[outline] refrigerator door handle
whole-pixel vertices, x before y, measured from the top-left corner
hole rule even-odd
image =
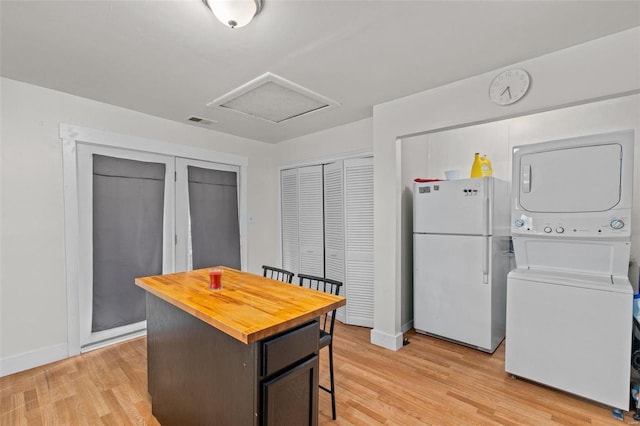
[[[482,268],[483,266],[483,283],[488,285],[489,281],[489,276],[490,250],[491,238],[484,238],[484,242],[482,251],[483,251],[482,255],[483,263]]]
[[[484,218],[483,216],[484,229],[483,231],[484,235],[492,235],[491,222],[491,217],[492,213],[491,208],[491,201],[488,195],[484,198],[483,214]]]

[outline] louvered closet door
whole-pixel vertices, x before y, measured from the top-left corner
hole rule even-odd
[[[298,169],[291,169],[281,171],[281,199],[282,235],[281,239],[282,243],[282,267],[295,273],[299,272],[299,245],[298,222]]]
[[[323,192],[323,167],[321,165],[298,168],[298,212],[299,228],[299,267],[298,272],[311,275],[324,276],[324,247]]]
[[[344,160],[345,196],[346,274],[346,296],[348,301],[346,313],[346,322],[350,324],[368,327],[373,327],[373,158]]]
[[[332,279],[345,283],[344,234],[344,184],[343,161],[324,165],[324,215],[325,237],[325,265],[326,277]],[[336,318],[345,323],[345,306],[338,309]],[[344,286],[341,290],[341,295],[346,295]]]

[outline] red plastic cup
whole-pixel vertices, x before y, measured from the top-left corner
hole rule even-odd
[[[210,281],[210,289],[221,289],[222,287],[222,283],[221,281],[223,270],[219,269],[213,269],[209,271]]]

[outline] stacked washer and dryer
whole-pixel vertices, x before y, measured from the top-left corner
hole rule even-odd
[[[512,212],[511,228],[517,268],[509,273],[507,283],[506,338],[505,369],[508,373],[566,391],[623,410],[629,410],[633,290],[627,276],[630,253],[634,131],[617,132],[520,146],[513,149]]]

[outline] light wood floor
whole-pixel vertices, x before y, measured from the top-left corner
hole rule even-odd
[[[444,341],[407,332],[410,343],[397,353],[369,344],[369,329],[338,324],[335,339],[335,352],[338,420],[332,422],[329,395],[320,391],[320,425],[327,425],[534,425],[637,424],[626,411],[623,423],[613,419],[607,407],[519,379],[513,379],[504,372],[504,344],[492,355]],[[156,425],[146,388],[146,339],[140,338],[45,366],[1,378],[0,425]],[[326,349],[321,356],[321,381],[327,380]]]

